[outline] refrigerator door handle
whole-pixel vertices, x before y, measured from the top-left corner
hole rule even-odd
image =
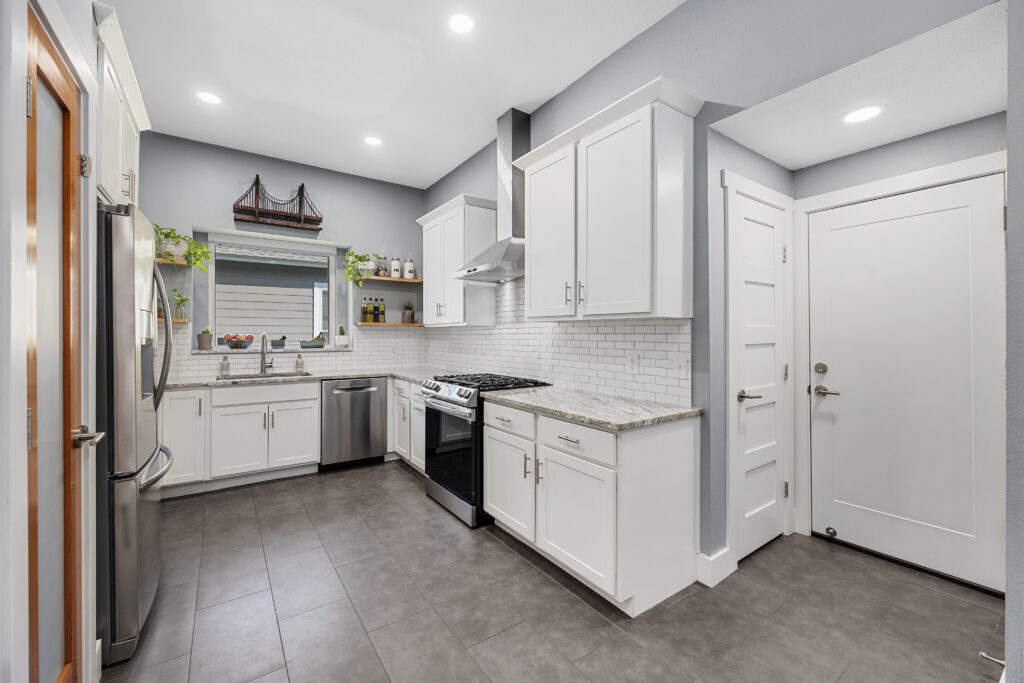
[[[160,377],[154,391],[154,409],[159,408],[168,378],[173,343],[171,321],[172,315],[166,290],[158,265],[154,261],[153,273],[161,301],[162,308],[164,312],[164,350]]]
[[[166,475],[173,465],[174,457],[169,448],[162,444],[158,446],[158,452],[164,453],[167,457],[167,462],[155,473],[140,482],[139,487],[140,492],[145,491]]]

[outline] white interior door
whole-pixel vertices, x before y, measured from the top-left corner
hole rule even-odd
[[[812,490],[812,526],[815,531],[997,590],[1004,590],[1005,490],[1005,306],[1004,177],[1000,174],[815,213],[809,219],[810,347],[814,392],[811,396]]]
[[[790,288],[786,251],[792,229],[793,199],[727,173],[728,317],[729,469],[734,538],[730,540],[739,560],[785,531],[787,473],[792,459],[793,398],[788,381],[792,350]]]

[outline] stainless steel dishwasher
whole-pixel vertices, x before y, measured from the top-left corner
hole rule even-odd
[[[322,381],[321,414],[321,467],[385,456],[387,445],[387,381],[384,376],[354,379]]]

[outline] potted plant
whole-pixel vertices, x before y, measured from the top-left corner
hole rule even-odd
[[[197,334],[198,350],[212,350],[213,335],[210,327],[206,326],[201,332]]]
[[[185,306],[191,299],[180,294],[177,288],[173,288],[172,291],[174,295],[175,305],[174,318],[181,319],[185,319]]]
[[[201,244],[188,235],[181,235],[172,228],[164,228],[154,223],[154,232],[156,240],[156,259],[181,260],[189,267],[198,268],[204,272],[208,271],[205,264],[211,259],[211,252],[205,245]]]
[[[349,343],[349,339],[345,332],[345,329],[343,325],[338,325],[337,335],[335,337],[334,341],[337,348],[343,349],[348,347]]]
[[[415,323],[415,318],[414,303],[411,301],[407,301],[403,307],[402,318],[402,322],[406,324]]]
[[[349,250],[344,257],[344,269],[347,281],[355,283],[359,287],[363,287],[363,278],[369,275],[373,275],[377,265],[377,260],[383,257],[377,254],[360,254]]]

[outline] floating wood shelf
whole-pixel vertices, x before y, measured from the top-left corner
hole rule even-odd
[[[423,327],[424,323],[410,323],[388,322],[357,322],[356,326],[384,326],[407,327]]]
[[[367,281],[372,281],[389,282],[413,284],[422,284],[423,280],[422,278],[412,279],[390,277],[370,276],[363,276],[360,280]]]
[[[156,263],[160,264],[178,266],[185,266],[189,264],[183,259],[175,258],[157,258]]]
[[[183,318],[172,318],[171,320],[172,324],[181,324],[188,323],[188,320]],[[164,318],[163,316],[158,314],[158,322],[163,322]]]

